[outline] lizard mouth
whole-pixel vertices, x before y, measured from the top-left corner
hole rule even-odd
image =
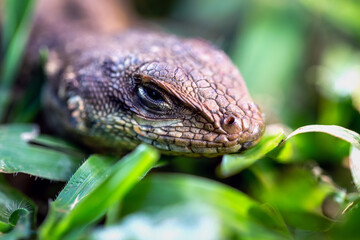
[[[153,140],[151,144],[158,148],[161,151],[167,154],[174,155],[204,156],[209,157],[215,157],[220,155],[239,152],[250,148],[255,145],[260,141],[261,137],[256,139],[243,142],[241,140],[231,141],[223,143],[203,141],[197,140],[192,141],[187,145],[179,145],[168,143],[166,143],[162,140],[156,140],[158,141]],[[189,139],[183,139],[179,138],[173,140],[176,142],[189,141]]]
[[[155,129],[147,129],[146,133],[136,128],[138,140],[145,142],[154,146],[164,153],[171,155],[179,155],[200,156],[213,157],[225,154],[238,152],[250,148],[260,141],[261,138],[265,129],[265,123],[261,120],[256,120],[252,119],[251,123],[246,130],[230,134],[226,132],[218,133],[216,131],[208,132],[202,135],[200,133],[196,134],[196,129],[189,128],[187,134],[176,132],[162,132]]]

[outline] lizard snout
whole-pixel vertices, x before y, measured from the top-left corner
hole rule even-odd
[[[263,134],[265,129],[265,123],[262,115],[258,107],[254,104],[250,103],[245,103],[241,109],[236,109],[239,111],[233,111],[226,113],[223,117],[221,121],[221,130],[227,135],[226,137],[229,141],[228,145],[231,142],[236,142],[242,144],[242,149],[246,149],[252,146],[258,142]]]

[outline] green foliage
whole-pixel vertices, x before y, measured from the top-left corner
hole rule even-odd
[[[360,23],[357,17],[360,12],[360,3],[357,1],[349,1],[333,0],[329,2],[322,0],[318,1],[304,0],[299,1],[306,7],[312,11],[320,13],[324,17],[338,28],[339,30],[344,31],[351,35],[355,35],[356,37],[360,37],[359,33],[360,27]]]
[[[214,225],[208,226],[209,231],[214,231],[213,234],[218,234],[212,238],[217,239],[231,237],[237,238],[242,237],[246,239],[289,239],[290,235],[280,215],[270,207],[262,205],[253,200],[243,193],[227,186],[210,180],[186,175],[178,175],[174,174],[158,175],[154,174],[137,185],[126,197],[122,205],[123,210],[121,214],[128,218],[134,213],[140,212],[149,218],[156,217],[162,209],[168,209],[171,207],[179,207],[179,214],[184,205],[188,211],[198,218],[203,214],[214,221]],[[163,222],[168,218],[163,215]],[[179,230],[186,232],[186,229]]]
[[[58,197],[50,206],[50,212],[48,217],[40,229],[40,237],[43,239],[62,239],[67,234],[72,231],[77,231],[86,227],[104,215],[109,208],[116,203],[121,201],[124,196],[150,169],[155,163],[159,157],[157,152],[153,149],[145,145],[141,145],[135,151],[114,164],[114,159],[110,159],[102,156],[92,156],[83,164],[70,180]]]
[[[35,144],[38,133],[38,127],[31,125],[4,125],[0,127],[0,171],[6,173],[14,173],[21,172],[44,178],[53,180],[66,181],[75,171],[79,166],[83,160],[83,155],[79,152],[74,152],[73,148],[66,146],[54,139],[51,141],[48,140],[45,142],[42,137],[38,143],[44,144],[42,145]],[[59,148],[60,145],[63,149]],[[65,150],[62,152],[59,150]]]
[[[45,131],[39,116],[41,79],[34,78],[18,102],[11,102],[12,93],[19,94],[13,87],[30,30],[34,0],[5,0],[2,6],[2,47],[0,81],[0,121],[5,122],[0,127],[0,239],[110,239],[115,236],[120,239],[354,239],[358,237],[360,186],[360,108],[359,27],[360,5],[355,1],[266,1],[262,0],[248,1],[158,0],[136,1],[148,16],[159,16],[152,6],[162,5],[161,16],[167,21],[153,20],[169,30],[189,36],[200,36],[210,40],[227,51],[242,73],[252,95],[264,112],[269,124],[262,140],[251,150],[214,159],[194,159],[186,157],[159,156],[158,152],[150,146],[142,145],[121,159],[109,156],[96,154],[89,156],[82,150],[65,140],[39,133],[39,126]],[[27,174],[42,180],[23,179]],[[43,211],[50,197],[49,211]],[[46,60],[46,52],[42,52],[42,59]]]
[[[323,201],[328,194],[332,193],[332,185],[317,182],[309,171],[299,168],[293,167],[280,172],[268,170],[273,176],[265,181],[251,186],[254,195],[263,202],[266,202],[277,208],[285,219],[286,223],[295,228],[312,231],[325,231],[330,227],[333,221],[324,216],[321,211],[321,206]],[[259,170],[253,169],[259,178],[261,178]]]
[[[299,21],[300,14],[297,9],[294,9],[290,6],[284,5],[283,9],[266,9],[266,14],[259,5],[247,22],[237,34],[239,35],[234,42],[234,47],[231,54],[232,58],[241,71],[251,93],[256,94],[256,97],[260,98],[262,105],[273,109],[277,115],[281,115],[283,119],[289,121],[291,114],[287,109],[293,106],[293,102],[285,100],[295,96],[291,86],[295,84],[296,78],[293,77],[299,70],[300,64],[303,57],[304,48],[305,28],[306,21]],[[277,96],[275,98],[270,96]]]
[[[10,95],[11,89],[21,62],[21,60],[26,44],[31,28],[33,8],[34,8],[35,0],[28,0],[24,1],[4,1],[2,12],[2,30],[3,28],[2,37],[2,48],[3,52],[2,63],[0,70],[0,123],[5,116],[5,112],[9,104]]]
[[[31,235],[31,224],[33,224],[35,220],[37,206],[28,198],[8,185],[0,175],[0,233],[7,233],[10,232],[7,236],[7,239],[14,239],[25,238]]]
[[[268,127],[268,128],[259,144],[242,154],[232,154],[224,155],[220,168],[219,172],[220,176],[227,177],[239,172],[244,169],[249,167],[257,161],[264,157],[275,148],[277,147],[284,138],[284,133],[283,129],[279,128],[275,128]],[[274,130],[276,131],[269,131],[269,129]]]

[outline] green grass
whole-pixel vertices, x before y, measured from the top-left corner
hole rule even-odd
[[[359,5],[336,0],[333,4],[316,4],[309,1],[224,1],[220,7],[217,1],[167,1],[135,1],[141,9],[147,8],[147,16],[156,16],[157,12],[150,7],[156,3],[163,6],[162,15],[168,20],[157,24],[173,29],[170,19],[177,19],[177,32],[187,35],[200,36],[211,40],[226,50],[243,73],[252,95],[264,111],[269,122],[278,124],[268,124],[265,135],[258,145],[243,153],[227,155],[214,159],[160,156],[154,147],[142,145],[121,159],[103,155],[88,155],[85,151],[58,137],[40,134],[37,119],[40,97],[33,101],[34,89],[28,88],[22,100],[13,102],[12,96],[29,32],[35,1],[5,0],[2,10],[2,50],[0,72],[0,151],[0,239],[105,239],[115,235],[120,239],[181,239],[355,239],[359,234],[360,142],[359,91],[360,87]],[[190,22],[194,32],[187,31]],[[50,208],[44,212],[44,205]]]
[[[4,1],[2,16],[3,30],[1,35],[2,39],[2,62],[0,76],[1,81],[0,88],[0,122],[4,119],[7,107],[10,103],[11,95],[11,89],[20,66],[21,60],[26,44],[31,28],[32,16],[35,0],[28,0],[24,1]]]

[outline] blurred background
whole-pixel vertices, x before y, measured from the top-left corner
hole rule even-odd
[[[198,37],[208,40],[226,52],[240,70],[255,101],[264,112],[268,124],[278,123],[290,131],[307,124],[330,124],[342,126],[360,133],[360,1],[356,0],[222,0],[135,0],[127,2],[129,7],[150,27],[186,37]],[[163,156],[161,163],[166,162],[165,167],[153,170],[161,172],[180,172],[211,178],[239,189],[258,201],[275,205],[286,218],[286,223],[300,229],[324,231],[328,229],[327,218],[317,218],[326,201],[326,196],[330,193],[340,197],[343,188],[349,192],[356,191],[348,167],[349,144],[324,134],[304,134],[293,140],[294,144],[291,157],[284,160],[278,158],[273,161],[259,161],[251,167],[232,177],[223,179],[218,176],[214,170],[221,160],[197,160],[180,157],[175,158]],[[10,90],[16,85],[11,79],[15,79],[21,66],[21,57],[31,25],[31,14],[35,1],[7,1],[15,6],[6,9],[14,11],[12,16],[23,16],[19,19],[10,19],[10,31],[2,33],[2,57],[0,89],[0,120],[5,123],[20,122],[41,122],[41,109],[40,92],[42,83],[41,77],[32,78],[32,87],[22,94]],[[59,187],[41,199],[46,206],[49,196],[53,196],[63,186]],[[327,217],[334,218],[340,214],[323,213]],[[319,183],[312,182],[314,175],[319,177]],[[295,209],[300,215],[295,216],[289,212]],[[330,180],[322,176],[324,172],[331,176]],[[339,207],[328,207],[338,212]],[[358,231],[353,223],[353,230]]]

